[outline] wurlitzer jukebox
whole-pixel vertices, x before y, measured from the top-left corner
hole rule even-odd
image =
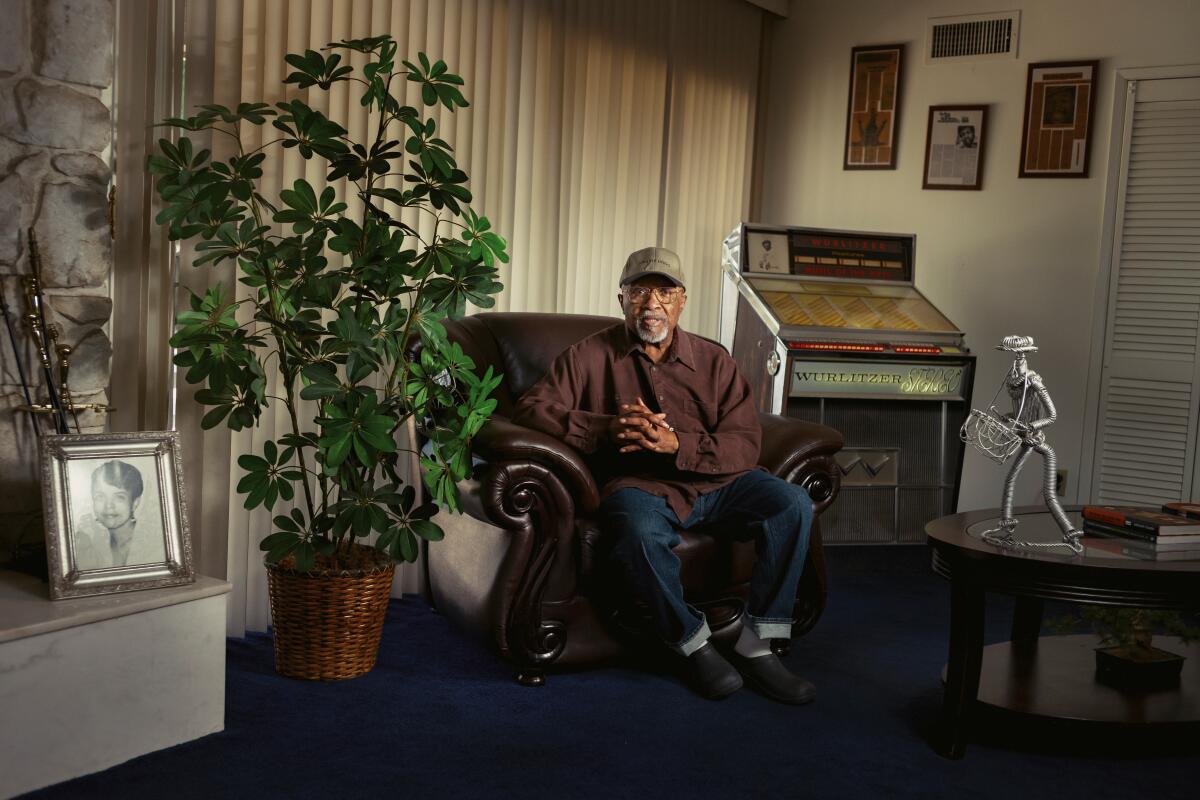
[[[751,385],[761,410],[827,424],[843,433],[846,447],[836,456],[843,476],[840,499],[822,516],[822,537],[829,543],[923,542],[926,521],[956,511],[964,448],[957,433],[969,410],[975,356],[964,346],[963,334],[914,287],[915,236],[768,226],[746,223],[734,230],[723,243],[720,338]]]

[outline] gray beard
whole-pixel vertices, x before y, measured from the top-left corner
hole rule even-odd
[[[652,333],[642,327],[642,321],[643,317],[639,317],[636,326],[636,333],[643,343],[650,344],[658,344],[664,341],[670,333],[670,329],[668,325],[664,325],[659,333]]]

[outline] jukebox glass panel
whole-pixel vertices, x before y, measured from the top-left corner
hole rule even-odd
[[[913,287],[901,285],[841,284],[804,282],[788,279],[745,276],[782,325],[839,328],[908,331],[953,332],[958,329]]]

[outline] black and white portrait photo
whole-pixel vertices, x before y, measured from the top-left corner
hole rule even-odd
[[[747,271],[765,273],[788,274],[790,270],[788,247],[786,234],[780,234],[755,232],[747,235]]]
[[[43,501],[47,536],[47,555],[53,599],[157,587],[192,582],[191,551],[181,489],[178,437],[173,431],[124,434],[81,434],[44,437],[42,448]]]
[[[152,458],[140,457],[127,460],[111,459],[97,465],[87,460],[71,464],[70,477],[73,509],[86,509],[76,521],[71,539],[77,569],[86,570],[157,563],[166,559],[158,495],[158,486]]]

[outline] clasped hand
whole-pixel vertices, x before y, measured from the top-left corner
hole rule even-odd
[[[619,453],[626,453],[644,450],[657,453],[673,454],[679,451],[679,441],[673,429],[666,421],[666,413],[653,413],[639,397],[634,404],[621,404],[610,426],[609,432],[611,437],[619,446]]]

